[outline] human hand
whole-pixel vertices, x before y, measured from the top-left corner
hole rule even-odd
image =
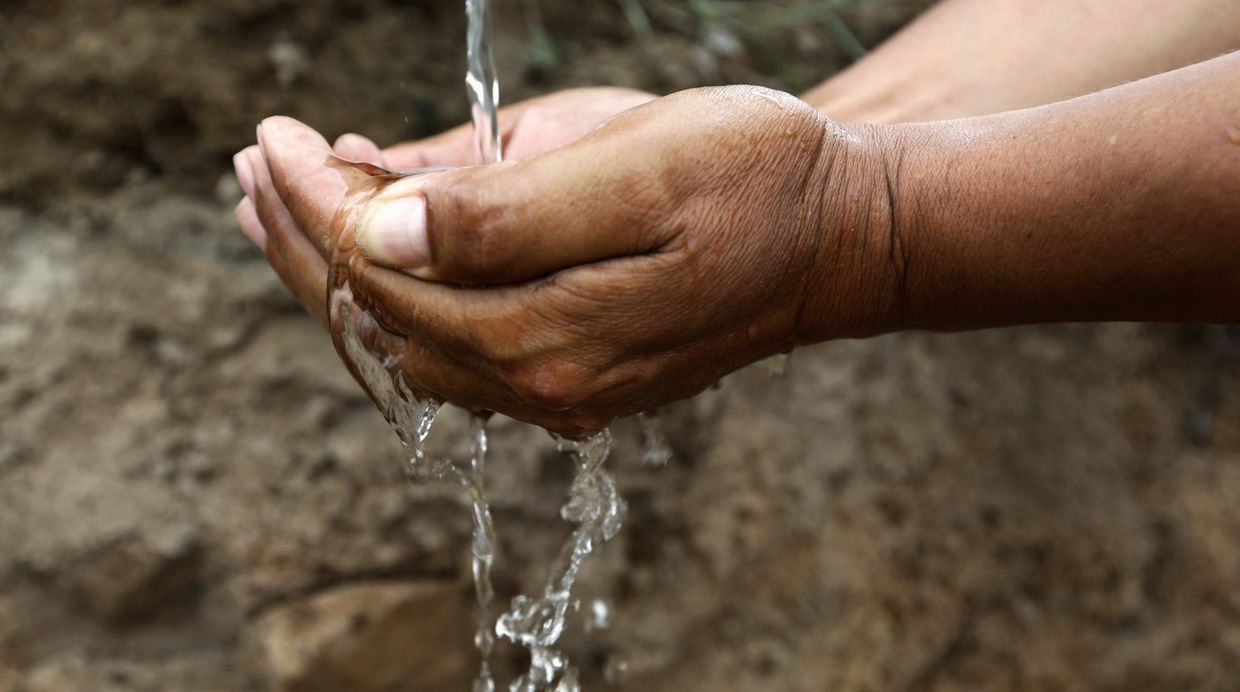
[[[504,157],[508,160],[518,160],[564,146],[584,136],[609,117],[655,99],[654,95],[638,90],[615,87],[592,87],[566,90],[526,100],[499,110],[498,118]],[[464,166],[479,164],[472,124],[464,124],[441,134],[417,141],[404,143],[382,150],[366,137],[352,133],[341,136],[334,145],[337,155],[357,161],[363,161],[397,169]]]
[[[345,255],[354,297],[390,333],[409,338],[400,364],[408,381],[425,394],[477,410],[497,411],[572,436],[601,428],[613,419],[695,394],[730,371],[806,341],[879,332],[888,293],[886,189],[880,150],[862,134],[838,128],[807,105],[785,94],[754,87],[726,87],[683,92],[621,113],[575,144],[524,161],[457,169],[364,185],[355,169],[323,165],[329,145],[310,129],[287,118],[268,119],[260,129],[261,152],[251,149],[239,156],[252,169],[253,209],[239,208],[238,215],[252,237],[265,233],[267,257],[300,301],[325,322],[327,256]]]
[[[805,100],[839,121],[875,123],[922,122],[971,117],[1042,105],[1090,93],[1221,55],[1240,48],[1240,4],[1232,0],[1190,0],[1134,3],[1114,0],[1026,3],[983,0],[943,0],[854,64],[802,96]]]
[[[554,149],[580,139],[612,115],[655,99],[654,95],[639,90],[615,87],[590,87],[565,90],[534,98],[500,109],[498,118],[505,159],[513,161]],[[327,319],[324,306],[317,303],[313,296],[326,294],[325,281],[309,282],[296,278],[326,273],[326,267],[290,236],[282,233],[275,239],[280,243],[268,249],[269,230],[296,229],[296,223],[282,208],[258,145],[254,145],[234,156],[237,177],[248,194],[236,211],[243,230],[266,255],[271,265],[297,299],[326,327]],[[332,148],[336,155],[355,162],[364,162],[395,169],[455,167],[477,164],[476,141],[471,124],[464,124],[442,134],[382,150],[370,139],[355,133],[342,134]],[[320,240],[315,241],[324,262],[329,255]],[[260,209],[273,216],[260,220],[258,214]],[[267,195],[267,204],[260,204],[260,193]]]

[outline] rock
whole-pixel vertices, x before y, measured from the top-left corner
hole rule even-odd
[[[133,621],[147,617],[166,602],[184,595],[196,583],[199,554],[196,532],[192,528],[169,526],[167,530],[125,533],[78,557],[73,568],[65,571],[69,586],[89,613],[107,622]]]
[[[15,692],[17,681],[16,673],[0,658],[0,692]]]
[[[86,660],[70,656],[65,660],[57,660],[46,663],[37,667],[24,677],[19,688],[14,682],[14,691],[27,692],[52,692],[71,689],[90,689],[102,692],[119,692],[144,688],[141,683],[146,681],[134,678],[132,667],[120,665],[114,665],[102,667],[90,665]],[[6,690],[1,683],[0,690]]]
[[[0,676],[0,692],[63,692],[71,690],[98,692],[164,692],[171,689],[180,692],[221,692],[252,688],[246,681],[237,676],[235,668],[227,665],[209,650],[188,657],[164,658],[155,666],[148,660],[125,660],[113,657],[100,659],[78,651],[70,651],[37,665],[17,681],[15,676],[12,688],[6,688]]]
[[[401,445],[340,363],[323,331],[297,305],[219,201],[239,194],[229,175],[214,198],[212,184],[263,115],[290,112],[333,135],[365,123],[367,135],[387,144],[467,120],[459,66],[464,15],[456,3],[300,3],[187,0],[159,2],[0,2],[0,135],[9,163],[0,173],[0,559],[0,647],[24,692],[212,692],[258,690],[249,679],[206,681],[255,669],[285,688],[372,689],[391,681],[415,689],[466,689],[476,658],[469,645],[470,595],[451,586],[406,608],[375,595],[398,574],[424,580],[467,572],[470,519],[457,488],[409,488],[401,475]],[[1214,329],[1099,324],[841,341],[797,352],[783,381],[750,371],[662,414],[677,455],[656,474],[641,467],[637,424],[620,423],[612,469],[631,509],[624,529],[583,572],[577,597],[614,599],[612,626],[587,638],[573,630],[562,641],[586,681],[598,681],[609,655],[628,662],[625,690],[677,691],[962,689],[1232,690],[1240,676],[1240,395],[1240,334]],[[522,17],[522,3],[498,3],[495,28],[508,101],[568,86],[602,82],[667,92],[708,82],[783,85],[824,76],[847,59],[817,22],[766,23],[767,10],[703,17],[670,0],[642,2],[659,29],[648,41],[628,42],[612,3],[544,1],[538,18]],[[500,537],[495,577],[499,600],[540,591],[568,527],[557,516],[573,466],[541,431],[496,416],[486,480]],[[841,15],[867,47],[931,0],[903,0],[841,7]],[[435,427],[434,449],[464,458],[468,415],[447,413]],[[555,66],[527,58],[526,18],[563,37]],[[463,684],[429,684],[426,638]],[[701,41],[711,22],[724,22],[747,53],[733,58],[728,36]],[[247,668],[251,635],[284,656]],[[151,180],[101,193],[137,168],[151,170]],[[281,88],[267,47],[286,40],[276,55],[294,86]],[[499,643],[499,672],[525,662],[505,643]],[[350,612],[370,620],[349,644]],[[1221,394],[1205,408],[1197,394],[1208,383]],[[140,626],[99,625],[146,612]],[[813,0],[793,0],[773,10],[799,12]],[[375,622],[391,622],[392,650]]]
[[[473,673],[470,639],[473,615],[461,588],[452,581],[425,582],[373,582],[347,585],[268,611],[256,621],[249,632],[248,653],[252,663],[278,692],[370,692],[406,690],[466,690]]]

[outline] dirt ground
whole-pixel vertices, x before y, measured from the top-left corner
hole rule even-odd
[[[0,129],[7,162],[0,170],[0,677],[0,692],[269,690],[312,692],[466,689],[473,669],[466,505],[455,491],[411,488],[400,475],[398,442],[339,365],[327,339],[290,299],[230,218],[238,193],[228,156],[253,138],[253,126],[264,114],[293,114],[332,134],[361,129],[385,143],[442,129],[464,118],[462,12],[459,1],[200,0],[111,2],[11,0],[0,7]],[[906,334],[797,351],[783,380],[752,368],[664,414],[676,458],[658,473],[641,468],[638,426],[621,421],[612,465],[631,510],[625,529],[585,573],[581,597],[614,605],[611,627],[567,640],[591,690],[1240,690],[1240,335],[1218,328],[1108,325],[1027,328],[958,335]],[[848,40],[829,28],[824,1],[745,2],[642,0],[654,32],[644,37],[615,2],[499,1],[497,49],[505,101],[578,84],[623,84],[664,92],[705,83],[755,82],[796,91],[849,62]],[[536,590],[567,527],[557,518],[569,467],[539,430],[496,420],[491,484],[501,541],[496,583],[501,599]],[[928,2],[843,3],[838,15],[863,46],[873,46]],[[460,450],[465,426],[457,414],[438,428],[436,445]],[[516,651],[500,647],[501,672],[521,664]],[[623,661],[627,670],[613,689],[601,677]]]

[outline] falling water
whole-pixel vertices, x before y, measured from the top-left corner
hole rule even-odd
[[[764,370],[772,379],[781,379],[787,377],[789,369],[791,366],[791,351],[770,356],[756,365]]]
[[[490,657],[494,642],[491,620],[493,590],[490,575],[494,559],[495,536],[490,509],[484,493],[484,475],[487,450],[486,415],[473,413],[470,420],[471,452],[468,465],[429,455],[425,443],[440,408],[440,402],[416,396],[405,381],[393,345],[366,348],[361,333],[377,334],[380,328],[369,314],[356,308],[347,281],[332,287],[330,306],[334,320],[340,324],[340,339],[344,354],[356,374],[366,385],[374,401],[411,455],[406,464],[406,473],[415,483],[450,482],[465,487],[471,503],[473,530],[471,544],[472,570],[478,607],[478,622],[474,638],[481,660],[479,673],[473,685],[473,692],[491,692],[495,688],[490,669]]]
[[[673,453],[669,442],[654,412],[645,412],[639,414],[644,446],[643,463],[649,468],[659,468],[665,465],[670,459]]]
[[[579,442],[557,437],[557,449],[571,453],[576,466],[576,475],[570,487],[569,500],[559,511],[562,518],[577,525],[554,562],[542,596],[537,598],[518,596],[513,599],[511,610],[500,617],[495,628],[498,634],[530,650],[531,664],[528,672],[512,683],[511,692],[532,692],[547,689],[558,681],[556,692],[567,692],[580,690],[576,672],[563,654],[553,648],[563,632],[567,615],[572,604],[571,591],[584,560],[599,544],[613,538],[622,524],[626,506],[616,489],[613,478],[602,468],[612,444],[610,432],[606,430]]]
[[[502,161],[502,154],[498,120],[499,91],[497,74],[490,43],[490,19],[489,0],[466,0],[466,10],[468,22],[467,37],[467,61],[466,86],[470,102],[479,164],[494,163]]]
[[[491,627],[493,592],[490,575],[494,563],[496,540],[484,482],[487,451],[486,414],[474,413],[471,419],[471,454],[468,463],[432,456],[424,445],[442,404],[416,395],[404,378],[403,361],[411,354],[406,338],[384,330],[370,314],[356,306],[349,283],[348,258],[339,251],[340,243],[332,258],[328,304],[337,350],[364,385],[410,455],[405,470],[414,483],[450,482],[465,488],[472,506],[472,567],[479,613],[474,642],[481,656],[480,670],[473,686],[474,692],[493,692],[495,684],[489,665],[496,634],[530,650],[530,669],[510,685],[512,692],[577,692],[580,688],[577,671],[555,646],[563,633],[567,616],[576,605],[570,594],[585,559],[602,543],[612,538],[621,526],[626,506],[604,464],[610,450],[611,434],[606,430],[578,442],[557,437],[557,448],[570,454],[577,470],[560,516],[576,526],[553,564],[543,593],[536,597],[518,596]],[[489,39],[489,0],[467,0],[468,40],[466,85],[471,105],[479,164],[500,162],[502,155],[497,113],[499,92]],[[642,427],[647,446],[646,463],[660,466],[671,452],[653,417],[642,416]],[[398,176],[381,170],[370,175]]]

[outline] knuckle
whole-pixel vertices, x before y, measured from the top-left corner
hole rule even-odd
[[[472,274],[494,271],[509,262],[515,246],[510,226],[508,210],[500,203],[481,192],[454,195],[453,212],[456,219],[455,227],[447,237],[442,238],[442,243],[447,251],[442,259],[445,269],[453,269]]]
[[[491,210],[485,209],[476,214],[471,227],[462,235],[465,242],[460,258],[463,268],[484,272],[500,267],[505,263],[507,241],[501,225],[497,220],[497,214]]]
[[[589,414],[559,414],[539,417],[534,422],[538,425],[555,434],[572,439],[578,439],[599,431],[606,427],[614,420],[615,416],[599,413]]]
[[[592,375],[585,367],[569,361],[553,360],[554,361],[537,362],[515,369],[508,378],[508,384],[519,397],[541,408],[558,411],[568,411],[581,405],[586,401],[587,387]]]

